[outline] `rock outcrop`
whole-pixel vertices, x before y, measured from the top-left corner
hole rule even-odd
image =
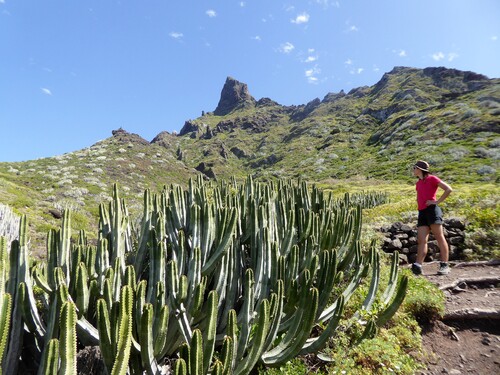
[[[189,133],[198,133],[200,130],[201,129],[200,125],[195,123],[190,120],[186,120],[181,130],[180,131],[179,136],[181,136],[185,135]]]
[[[227,77],[226,81],[222,90],[220,99],[217,107],[213,113],[218,116],[223,116],[231,112],[236,109],[255,106],[256,102],[254,98],[250,94],[248,90],[247,84],[238,81],[231,77]]]
[[[114,130],[112,130],[112,134],[113,138],[121,142],[126,143],[135,143],[140,144],[147,145],[150,143],[149,142],[137,134],[133,133],[130,133],[125,130],[121,128]]]
[[[476,90],[489,84],[489,79],[487,76],[469,71],[464,71],[442,67],[430,67],[423,69],[423,75],[431,78],[434,84],[439,87],[447,89],[453,92],[460,92],[472,90]]]
[[[338,93],[331,93],[331,92],[326,95],[325,96],[322,101],[322,103],[329,103],[334,102],[346,96],[346,95],[343,89]]]
[[[208,163],[202,162],[197,166],[196,165],[195,169],[203,174],[205,179],[214,179],[215,181],[216,177],[215,173],[213,170],[213,165],[212,163]]]
[[[176,136],[166,131],[161,131],[151,142],[151,144],[157,144],[161,146],[166,148],[170,148],[174,147],[175,143],[175,138]]]
[[[300,106],[291,114],[290,119],[293,121],[301,121],[305,118],[321,104],[321,100],[319,98],[315,98],[315,99],[309,102],[304,106]]]
[[[258,107],[275,106],[279,106],[279,103],[269,98],[262,98],[257,101],[256,106]]]

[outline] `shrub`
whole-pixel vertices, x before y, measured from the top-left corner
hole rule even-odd
[[[490,166],[484,165],[485,166],[481,166],[477,169],[477,173],[480,175],[485,175],[494,174],[496,173],[496,169]]]
[[[498,138],[493,139],[490,143],[490,147],[495,148],[499,148],[500,146],[500,137]]]
[[[441,145],[449,143],[451,143],[451,140],[449,138],[443,137],[445,138],[440,138],[436,141],[436,145]]]
[[[445,309],[445,298],[442,292],[433,284],[429,283],[426,279],[418,277],[411,276],[409,280],[409,289],[402,306],[402,310],[412,315],[419,323],[424,324],[435,321],[443,316]],[[410,270],[403,270],[403,273],[411,274]]]
[[[465,242],[466,242],[467,247],[473,250],[473,253],[468,255],[469,260],[483,259],[500,258],[500,230],[496,229],[478,229],[467,234]]]
[[[447,154],[450,155],[451,159],[455,161],[461,160],[463,157],[469,154],[469,151],[464,147],[453,147],[455,148],[451,148],[446,151]]]
[[[462,115],[462,119],[465,119],[481,115],[481,113],[479,110],[470,108],[465,111],[466,112]]]
[[[489,157],[489,151],[483,147],[476,147],[474,151],[475,156],[481,158],[485,158]]]

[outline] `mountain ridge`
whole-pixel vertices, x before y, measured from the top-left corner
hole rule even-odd
[[[19,213],[32,213],[46,223],[54,222],[49,210],[69,208],[75,211],[74,220],[82,226],[97,214],[98,205],[110,198],[112,183],[118,183],[132,210],[139,208],[144,189],[161,190],[164,184],[186,185],[189,178],[200,173],[211,179],[243,179],[248,175],[265,180],[275,178],[299,178],[328,185],[344,179],[413,182],[408,166],[419,158],[430,162],[433,170],[449,182],[498,182],[498,165],[500,157],[500,80],[476,73],[440,67],[422,69],[406,67],[396,67],[383,75],[375,85],[356,88],[348,92],[328,93],[322,99],[316,98],[304,104],[284,106],[269,98],[253,99],[247,85],[230,77],[226,79],[217,108],[195,119],[187,120],[179,133],[162,131],[150,141],[123,129],[114,130],[111,136],[84,149],[52,157],[20,162],[0,162],[0,201],[12,207]]]

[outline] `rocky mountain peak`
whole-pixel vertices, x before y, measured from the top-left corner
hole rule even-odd
[[[149,144],[149,142],[137,134],[128,132],[122,128],[118,128],[120,129],[112,130],[112,135],[114,139],[120,142],[127,143],[127,142],[140,144],[147,145]]]
[[[450,90],[452,92],[463,92],[478,89],[490,84],[490,80],[487,76],[469,71],[464,71],[442,67],[430,67],[423,69],[423,75],[430,77],[435,85],[442,88]]]
[[[254,106],[256,102],[254,98],[249,93],[247,84],[241,82],[231,77],[227,77],[226,81],[223,87],[218,105],[214,112],[214,114],[218,116],[222,116],[227,114],[236,109],[241,108],[247,107]]]
[[[413,86],[426,82],[440,89],[448,90],[452,93],[464,93],[471,90],[476,90],[491,84],[491,80],[486,76],[472,72],[443,67],[430,67],[423,69],[412,68],[410,67],[396,66],[389,72],[384,74],[381,79],[373,88],[371,94],[377,94],[389,90],[393,90],[397,85],[402,91],[407,87]]]

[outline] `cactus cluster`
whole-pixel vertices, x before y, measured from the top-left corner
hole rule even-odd
[[[352,204],[348,195],[339,200],[301,182],[279,181],[261,185],[248,178],[244,184],[233,182],[208,183],[200,179],[191,180],[187,189],[176,186],[165,187],[159,194],[144,193],[144,210],[139,228],[134,228],[126,205],[115,185],[111,203],[101,205],[97,243],[91,244],[83,230],[73,240],[69,210],[64,212],[61,229],[48,232],[46,261],[37,263],[30,259],[26,217],[21,218],[19,240],[12,241],[9,254],[7,240],[0,239],[0,353],[2,371],[6,374],[16,374],[20,356],[27,352],[37,365],[39,374],[76,374],[77,345],[99,345],[106,371],[111,374],[162,374],[167,363],[173,363],[172,370],[175,374],[248,374],[258,364],[277,367],[296,356],[320,351],[338,327],[345,305],[365,277],[371,273],[369,290],[360,309],[370,311],[376,298],[381,298],[383,308],[373,314],[362,337],[369,337],[395,313],[405,295],[407,281],[404,277],[398,282],[397,253],[393,258],[390,280],[384,290],[379,292],[379,256],[373,245],[366,253],[360,249],[361,207]]]
[[[363,209],[367,208],[367,209],[376,207],[377,206],[388,203],[390,200],[388,192],[368,191],[364,191],[359,193],[350,194],[350,202],[356,205],[360,205]]]

